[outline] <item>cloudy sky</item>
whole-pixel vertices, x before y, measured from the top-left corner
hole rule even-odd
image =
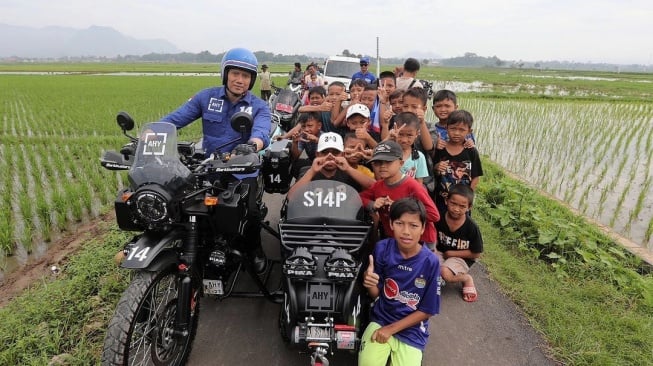
[[[0,0],[0,23],[21,26],[39,27],[54,25],[83,29],[92,25],[109,26],[128,36],[141,39],[161,38],[170,41],[183,51],[196,52],[207,50],[215,54],[236,46],[284,54],[301,54],[309,52],[336,54],[346,50],[376,56],[376,36],[379,40],[381,57],[405,57],[418,51],[446,57],[462,56],[467,51],[483,56],[496,56],[501,59],[534,61],[557,60],[593,62],[653,64],[653,0],[467,0],[455,1],[433,0],[380,0],[363,2],[338,0],[292,2],[280,0],[39,0]]]

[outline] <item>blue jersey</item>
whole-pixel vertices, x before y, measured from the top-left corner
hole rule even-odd
[[[447,126],[442,126],[438,123],[436,122],[432,128],[429,130],[432,132],[436,132],[441,140],[446,141],[448,141],[448,133],[446,127]],[[465,137],[465,139],[470,139],[476,144],[475,136],[472,132]],[[434,143],[436,142],[435,140]]]
[[[359,71],[352,75],[352,82],[356,80],[356,79],[360,79],[364,80],[367,84],[371,84],[375,82],[376,78],[373,74],[369,72],[363,73]]]
[[[390,238],[379,241],[374,247],[374,272],[379,275],[379,297],[372,310],[371,320],[385,326],[400,320],[404,318],[417,310],[432,315],[439,313],[440,301],[440,290],[438,282],[440,271],[439,261],[435,254],[425,247],[416,255],[405,260],[400,253],[395,238]],[[418,349],[424,350],[429,334],[429,320],[420,323],[394,334],[397,339]]]
[[[218,147],[241,136],[239,132],[232,129],[230,119],[235,113],[243,111],[252,115],[253,121],[253,126],[250,134],[235,142],[222,147],[219,152],[230,152],[237,144],[245,143],[251,138],[260,138],[266,147],[269,143],[269,137],[271,126],[271,116],[268,104],[248,91],[244,97],[232,104],[226,96],[224,87],[214,87],[202,90],[176,110],[160,120],[170,122],[179,128],[183,127],[201,117],[203,125],[203,146],[207,155],[215,152]]]

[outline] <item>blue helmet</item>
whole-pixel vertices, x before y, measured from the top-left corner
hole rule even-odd
[[[227,74],[230,68],[238,68],[250,72],[251,76],[251,82],[250,80],[249,90],[251,90],[255,83],[257,75],[258,63],[256,56],[250,51],[244,48],[233,48],[225,53],[221,62],[221,74],[223,85],[227,86]]]
[[[365,56],[361,58],[360,59],[360,63],[363,64],[369,64],[370,62],[370,58],[366,56]]]

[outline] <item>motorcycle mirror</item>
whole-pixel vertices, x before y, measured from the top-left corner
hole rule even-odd
[[[134,121],[132,117],[126,112],[121,111],[117,114],[116,119],[118,124],[122,129],[124,131],[129,131],[133,129],[134,127]]]
[[[231,127],[236,131],[242,133],[247,133],[251,131],[253,123],[252,116],[246,112],[242,111],[234,114],[231,118]]]

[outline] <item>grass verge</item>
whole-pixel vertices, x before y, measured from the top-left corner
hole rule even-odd
[[[495,165],[484,162],[485,175],[479,188],[478,200],[475,204],[474,218],[480,225],[486,245],[482,260],[486,265],[492,278],[497,281],[508,296],[523,309],[534,328],[543,334],[549,343],[553,357],[567,365],[653,365],[653,308],[650,297],[653,293],[653,276],[645,264],[630,255],[591,225],[574,215],[563,206],[537,194],[523,184],[504,175]],[[551,229],[551,221],[559,223],[558,238],[574,237],[578,239],[571,244],[552,245],[538,235]],[[498,188],[528,193],[518,201],[522,208],[510,207],[509,199],[494,205],[489,203],[497,200]],[[530,203],[545,211],[540,216],[519,214],[518,210],[531,210]],[[528,235],[528,225],[536,225],[540,231],[535,235]],[[520,220],[522,232],[518,232],[508,221]],[[503,214],[509,209],[514,216],[509,220]],[[596,261],[584,261],[585,258],[601,258]],[[551,255],[552,248],[563,254]],[[588,237],[593,240],[585,242],[581,239]],[[587,231],[591,234],[577,235]]]
[[[60,274],[56,277],[43,278],[0,310],[0,365],[85,365],[98,364],[106,327],[126,283],[127,272],[119,270],[111,259],[130,235],[112,230],[108,235],[94,239],[88,243],[61,268]]]

